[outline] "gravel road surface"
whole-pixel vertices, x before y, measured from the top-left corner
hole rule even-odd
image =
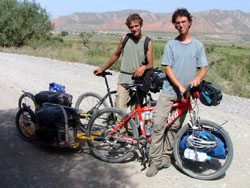
[[[96,188],[100,187],[107,188],[152,188],[201,188],[205,187],[210,188],[243,188],[250,187],[250,140],[250,100],[224,94],[222,103],[216,107],[207,107],[200,104],[200,114],[203,119],[207,119],[221,124],[228,121],[224,127],[229,133],[232,139],[234,147],[234,158],[230,167],[224,176],[217,180],[209,181],[197,180],[189,177],[181,172],[173,165],[168,169],[161,170],[155,177],[149,178],[141,171],[142,167],[138,161],[134,160],[126,163],[118,164],[111,164],[100,161],[91,156],[87,145],[84,146],[84,150],[80,152],[79,151],[54,148],[39,144],[26,142],[19,138],[16,131],[14,122],[17,109],[17,102],[22,90],[28,91],[34,94],[44,90],[48,90],[49,83],[55,82],[66,86],[66,92],[73,95],[73,105],[80,94],[89,91],[93,91],[103,95],[105,91],[104,79],[93,75],[93,71],[96,67],[88,65],[65,62],[44,58],[4,53],[0,53],[0,134],[0,188]],[[109,82],[112,89],[116,89],[116,85],[118,74],[113,71],[113,76],[109,77]]]

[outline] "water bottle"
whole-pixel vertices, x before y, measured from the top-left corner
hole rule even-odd
[[[145,112],[141,112],[143,122],[145,119]]]
[[[145,130],[146,136],[151,136],[152,122],[152,112],[150,111],[146,111],[145,114],[144,120]]]
[[[206,154],[207,153],[196,151],[196,152],[193,150],[189,148],[186,148],[184,152],[184,156],[185,158],[201,162],[205,162],[207,160],[211,160],[211,157]]]

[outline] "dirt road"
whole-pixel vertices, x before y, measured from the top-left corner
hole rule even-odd
[[[209,181],[202,181],[191,178],[179,171],[173,165],[168,169],[162,170],[154,177],[150,178],[146,177],[145,172],[141,172],[142,167],[139,162],[135,160],[127,163],[117,164],[111,164],[100,161],[90,155],[87,145],[84,150],[80,152],[62,149],[57,149],[38,144],[25,142],[19,138],[16,132],[14,123],[17,110],[17,102],[22,90],[28,91],[32,93],[37,93],[43,90],[48,90],[49,82],[54,82],[62,84],[66,86],[66,92],[72,94],[74,103],[79,95],[84,92],[90,91],[94,91],[100,94],[104,94],[105,90],[104,80],[91,74],[95,67],[42,58],[11,54],[4,53],[0,53],[0,87],[1,91],[0,104],[0,187],[3,188],[60,188],[95,188],[99,187],[126,188],[144,188],[148,187],[161,188],[177,187],[196,188],[207,187],[211,188],[232,187],[244,188],[250,186],[250,141],[250,100],[232,96],[224,95],[221,105],[214,107],[210,107],[200,106],[200,115],[204,118],[221,124],[228,121],[224,126],[229,133],[232,139],[234,147],[234,159],[226,175],[217,180]],[[112,89],[116,88],[117,77],[118,73],[114,73],[109,79]]]

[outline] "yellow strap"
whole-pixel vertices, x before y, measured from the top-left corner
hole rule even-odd
[[[24,124],[21,124],[21,128],[22,126],[26,131],[26,132],[32,136],[33,136],[32,130],[31,132]]]
[[[93,141],[94,139],[94,137],[89,137],[77,136],[78,139],[83,140]]]
[[[94,137],[85,137],[86,135],[86,133],[79,133],[77,136],[78,139],[92,141],[94,140]],[[92,132],[91,135],[94,136],[100,136],[103,134],[100,132]]]
[[[80,145],[80,143],[77,143],[73,146],[71,147],[74,149],[75,149],[79,147]]]

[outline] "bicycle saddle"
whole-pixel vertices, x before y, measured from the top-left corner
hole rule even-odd
[[[112,75],[112,73],[107,71],[104,71],[104,72],[97,74],[96,75],[96,76],[100,76],[105,77],[107,75]]]
[[[128,90],[128,89],[140,87],[144,86],[141,84],[129,84],[123,83],[125,84],[121,84],[124,88]]]

